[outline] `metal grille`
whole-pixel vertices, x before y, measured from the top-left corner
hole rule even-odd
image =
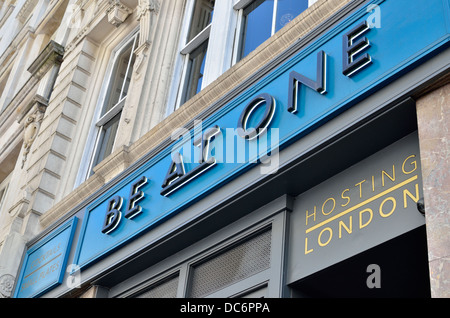
[[[204,262],[198,265],[193,266],[191,278],[191,285],[189,297],[202,297],[212,293],[222,288],[232,284],[264,270],[270,267],[271,231],[268,230],[232,248],[227,251]]]
[[[141,294],[136,297],[137,298],[175,298],[177,293],[178,283],[178,276],[176,276],[172,278],[161,283],[159,283],[155,285]]]

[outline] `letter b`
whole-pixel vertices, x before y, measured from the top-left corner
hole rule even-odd
[[[123,199],[119,196],[115,196],[109,201],[107,210],[105,215],[105,219],[103,224],[102,233],[107,234],[108,234],[116,228],[120,221],[121,217],[121,213],[120,209],[122,205]]]

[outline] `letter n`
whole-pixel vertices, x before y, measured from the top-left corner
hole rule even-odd
[[[320,51],[317,55],[317,71],[316,82],[294,71],[291,72],[289,76],[289,85],[288,108],[289,113],[296,113],[298,109],[298,105],[300,86],[299,84],[302,84],[314,90],[323,95],[327,93],[326,86],[327,78],[326,80],[327,56],[324,51]]]

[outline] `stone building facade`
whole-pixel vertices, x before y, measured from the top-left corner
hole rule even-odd
[[[14,297],[24,279],[20,272],[29,253],[74,215],[84,222],[90,205],[118,185],[148,160],[173,144],[176,128],[193,128],[195,120],[202,120],[218,112],[223,105],[254,85],[266,74],[356,14],[369,16],[383,28],[384,20],[378,21],[377,9],[383,11],[390,1],[336,0],[298,1],[304,6],[282,16],[283,25],[278,28],[276,14],[282,11],[282,1],[215,0],[1,0],[0,6],[0,297]],[[375,92],[359,99],[358,103],[398,104],[400,96],[414,105],[422,172],[430,293],[432,297],[450,297],[449,274],[449,214],[450,154],[449,150],[450,98],[448,28],[447,24],[447,40],[424,60],[411,66],[381,89],[384,102],[378,101]],[[109,297],[136,294],[119,290],[118,284],[131,286],[141,272],[165,272],[158,267],[172,268],[161,260],[148,258],[147,270],[135,264],[134,276],[129,277],[119,271],[114,278],[105,274],[112,266],[144,252],[139,239],[119,246],[81,274],[81,285],[72,289],[67,287],[68,271],[64,279],[66,283],[38,293],[44,297]],[[275,6],[268,36],[245,51],[252,37],[250,20],[267,2]],[[293,281],[281,284],[279,294],[268,294],[277,298],[303,294]],[[219,229],[209,231],[199,227],[205,235],[191,240],[201,248],[203,239],[222,235]],[[168,250],[190,254],[200,252],[188,252],[175,234],[166,234],[171,237],[162,239],[181,246]],[[74,259],[76,239],[80,237],[82,221],[75,226],[75,240],[67,255],[69,262]],[[145,233],[146,242],[155,242],[166,235],[156,229]],[[288,217],[277,216],[271,228],[288,224]],[[227,221],[220,219],[224,229],[239,223],[237,216]],[[181,220],[167,233],[183,230],[187,220]],[[448,15],[448,2],[435,0],[436,5],[442,3]],[[251,205],[256,211],[268,202]],[[200,218],[208,225],[210,216],[205,214]],[[339,125],[340,115],[329,122]],[[239,224],[252,223],[249,216]],[[204,197],[199,204],[209,206]],[[193,295],[178,291],[177,296]],[[287,190],[286,195],[301,195]],[[283,204],[290,207],[288,199]]]

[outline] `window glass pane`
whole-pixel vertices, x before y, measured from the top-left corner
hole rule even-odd
[[[277,11],[275,31],[279,30],[296,17],[301,13],[308,8],[308,0],[278,0],[278,6]]]
[[[274,2],[273,0],[269,0],[263,1],[259,0],[252,3],[244,12],[245,24],[241,58],[246,56],[271,36]]]
[[[101,134],[99,142],[97,146],[97,152],[96,157],[92,166],[93,168],[112,152],[113,148],[115,139],[119,124],[120,117],[121,113],[120,112],[115,116],[103,126],[101,130]]]
[[[207,51],[208,41],[205,41],[200,47],[190,54],[189,58],[189,62],[187,74],[186,91],[185,95],[184,102],[188,100],[199,92],[200,92],[202,84],[203,78],[204,69]]]
[[[102,116],[106,113],[121,101],[125,97],[126,97],[129,86],[131,79],[132,72],[135,59],[135,54],[133,53],[134,45],[133,47],[134,41],[131,41],[122,49],[117,58],[112,72],[110,86],[108,90],[106,99],[106,103],[102,111]]]
[[[187,41],[188,42],[190,41],[196,36],[212,22],[212,18],[213,14],[215,1],[213,0],[197,0],[195,4],[193,15],[192,17],[190,29]]]

